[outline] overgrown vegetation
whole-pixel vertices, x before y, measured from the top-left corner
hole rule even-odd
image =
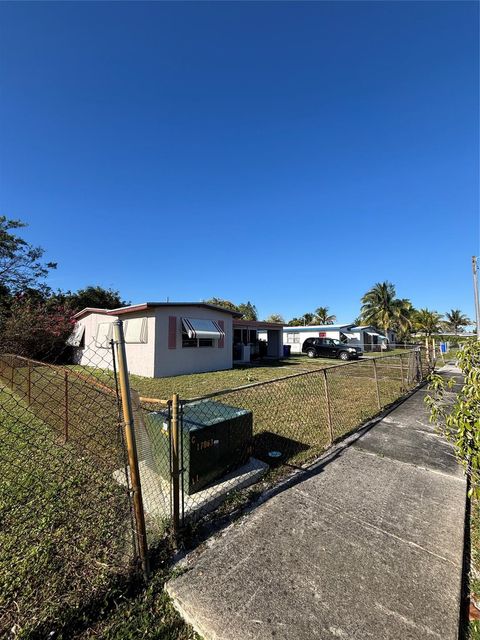
[[[477,607],[480,599],[480,432],[480,341],[468,341],[457,354],[457,361],[464,380],[446,379],[438,374],[431,374],[429,388],[432,395],[427,395],[425,400],[431,410],[431,421],[437,424],[447,438],[454,444],[457,457],[465,469],[469,482],[469,495],[472,499],[470,527],[471,553],[471,561],[469,581],[471,602]],[[474,640],[480,638],[480,621],[472,620],[470,624],[470,638]],[[460,386],[453,402],[449,402],[446,394],[457,386]]]
[[[425,400],[431,410],[431,420],[441,426],[444,434],[453,442],[458,459],[465,468],[470,480],[470,495],[480,498],[480,342],[470,341],[464,345],[457,355],[458,366],[462,372],[464,379],[452,405],[445,401],[445,392],[451,390],[456,382],[454,378],[448,379],[434,372],[430,377],[429,389],[433,391],[431,395],[427,395]]]

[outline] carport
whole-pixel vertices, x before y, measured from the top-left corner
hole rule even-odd
[[[258,360],[265,359],[277,359],[283,357],[283,325],[278,323],[265,322],[249,320],[233,319],[233,360],[234,364],[247,363]]]

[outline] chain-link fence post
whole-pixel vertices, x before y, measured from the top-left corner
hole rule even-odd
[[[116,320],[113,324],[118,366],[118,373],[124,423],[129,468],[136,529],[136,537],[144,578],[148,579],[149,571],[147,538],[139,469],[134,427],[132,406],[128,374],[123,325],[122,320]]]
[[[179,426],[179,396],[175,393],[172,397],[171,424],[171,444],[172,466],[172,503],[173,507],[172,511],[173,523],[173,529],[175,537],[177,536],[180,528],[180,449]]]
[[[403,358],[403,354],[399,354],[401,371],[402,390],[404,390],[408,385],[408,379],[406,382],[404,379],[404,373]]]
[[[373,358],[374,374],[375,379],[376,393],[379,412],[382,408],[380,394],[378,378],[377,367],[376,358]]]
[[[330,447],[333,443],[334,437],[333,430],[330,401],[326,367],[323,371],[324,388],[327,413],[327,421],[329,433],[330,443],[329,441]]]
[[[69,420],[69,401],[68,390],[69,392],[68,385],[68,372],[69,371],[65,370],[64,375],[64,432],[65,444],[68,440]]]
[[[28,362],[27,379],[27,392],[28,406],[32,405],[31,404],[31,388],[32,386],[31,381],[32,367],[30,362]]]

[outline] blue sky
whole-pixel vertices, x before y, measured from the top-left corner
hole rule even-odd
[[[2,213],[28,221],[27,239],[46,248],[48,259],[60,263],[49,282],[53,288],[76,289],[93,283],[116,288],[130,301],[199,300],[214,296],[256,303],[262,318],[276,311],[288,318],[327,305],[340,321],[350,321],[358,314],[360,297],[373,283],[387,279],[396,284],[398,296],[410,298],[415,305],[444,311],[457,306],[473,317],[471,255],[479,253],[479,116],[478,55],[479,5],[473,2],[165,3],[1,3],[0,7],[0,204]]]

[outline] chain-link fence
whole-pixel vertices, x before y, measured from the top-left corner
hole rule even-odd
[[[172,525],[175,532],[189,521],[196,521],[245,488],[265,478],[271,483],[292,469],[308,464],[334,443],[418,384],[429,371],[429,362],[420,349],[398,351],[329,367],[322,363],[295,374],[185,400],[175,394],[169,400],[144,397],[129,387],[122,333],[99,349],[97,343],[83,353],[95,353],[91,362],[82,358],[82,365],[57,366],[7,354],[0,355],[0,458],[3,480],[0,490],[0,575],[0,632],[14,636],[31,629],[39,636],[67,625],[111,589],[114,582],[139,567],[139,559],[146,563],[142,540],[157,544]]]
[[[428,372],[428,365],[420,350],[416,349],[327,367],[321,367],[269,381],[251,384],[187,400],[180,399],[178,407],[178,427],[172,416],[172,406],[144,406],[143,419],[139,437],[148,460],[145,464],[144,500],[146,505],[153,504],[157,514],[174,515],[175,481],[178,477],[180,523],[199,518],[242,489],[261,479],[274,468],[276,479],[293,467],[299,467],[316,458],[336,440],[346,435],[417,385]]]
[[[113,585],[127,578],[135,566],[136,552],[133,532],[123,433],[114,383],[111,388],[97,378],[93,369],[82,367],[60,367],[2,353],[0,357],[0,461],[2,478],[0,488],[0,637],[48,637],[51,631],[72,625],[97,603],[102,603]],[[113,370],[113,354],[106,349],[102,366]]]

